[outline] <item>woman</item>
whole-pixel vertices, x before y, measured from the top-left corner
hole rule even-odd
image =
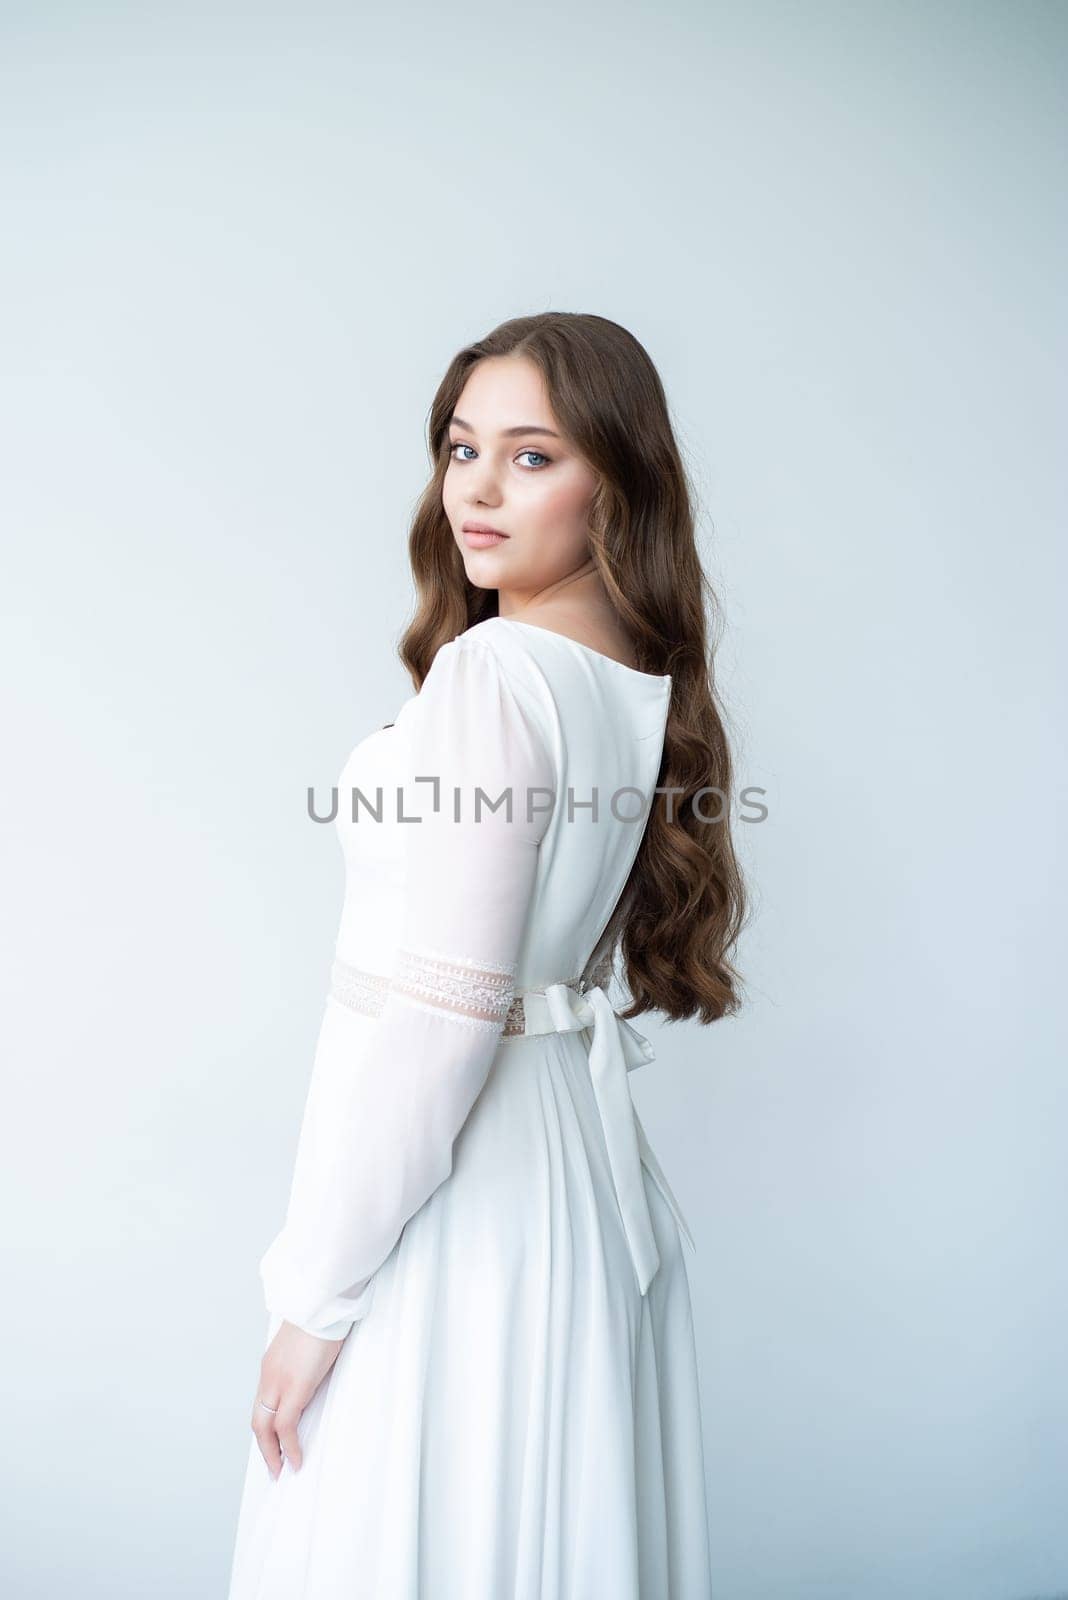
[[[632,1107],[627,1074],[653,1052],[627,1019],[651,1008],[708,1023],[738,1008],[738,976],[727,959],[743,921],[743,890],[725,815],[706,795],[730,796],[731,762],[712,686],[690,499],[659,379],[644,349],[622,327],[596,316],[552,313],[510,321],[454,358],[435,397],[429,428],[434,470],[409,538],[419,606],[400,651],[418,692],[353,751],[340,777],[337,823],[346,862],[346,897],[284,1227],[260,1263],[271,1322],[252,1413],[253,1430],[229,1600],[566,1600],[708,1600],[711,1583],[697,1371],[689,1287],[679,1233],[693,1240]],[[618,955],[631,999],[619,1014],[605,994]]]

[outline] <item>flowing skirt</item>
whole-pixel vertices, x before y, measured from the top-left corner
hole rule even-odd
[[[299,1423],[304,1465],[272,1479],[254,1438],[251,1442],[236,1535],[229,1600],[710,1600],[712,1590],[697,1366],[689,1281],[676,1218],[657,1183],[642,1169],[661,1262],[644,1298],[639,1292],[619,1211],[585,1048],[578,1034],[557,1033],[502,1041],[492,1072],[454,1147],[452,1173],[412,1218],[375,1276],[368,1313],[356,1323]]]

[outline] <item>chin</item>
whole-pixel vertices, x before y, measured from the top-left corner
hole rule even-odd
[[[495,588],[499,586],[500,579],[507,574],[508,563],[500,559],[498,551],[494,550],[479,552],[465,549],[463,553],[466,574],[469,580],[478,587]]]

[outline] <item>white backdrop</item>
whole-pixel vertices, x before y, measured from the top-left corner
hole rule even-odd
[[[0,23],[3,215],[0,296],[5,736],[6,1377],[4,1592],[20,1599],[223,1596],[264,1330],[256,1262],[281,1220],[340,907],[342,867],[333,832],[306,819],[305,788],[332,784],[350,747],[410,692],[394,652],[411,606],[405,530],[427,471],[423,427],[433,390],[453,350],[506,317],[547,308],[596,311],[630,327],[659,365],[701,501],[703,545],[729,624],[720,665],[744,782],[767,788],[768,821],[738,828],[757,908],[740,955],[750,999],[742,1017],[707,1029],[642,1020],[659,1057],[631,1081],[644,1122],[698,1236],[690,1269],[700,1353],[718,1600],[1018,1600],[1068,1591],[1063,940],[1063,473],[1053,458],[1064,398],[1064,5],[563,5],[534,8],[5,5]]]

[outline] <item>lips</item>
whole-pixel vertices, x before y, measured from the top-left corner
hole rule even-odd
[[[462,527],[462,532],[465,543],[470,549],[486,549],[504,542],[508,536],[499,530],[493,528],[487,524],[476,522],[465,522]]]

